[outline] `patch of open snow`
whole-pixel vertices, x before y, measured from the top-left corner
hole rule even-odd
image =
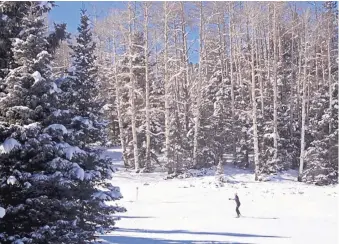
[[[227,181],[223,187],[215,185],[215,176],[210,171],[204,176],[181,179],[164,180],[166,172],[135,174],[128,170],[121,170],[115,173],[111,183],[120,187],[123,199],[118,201],[118,205],[126,207],[127,212],[118,216],[122,219],[116,223],[118,230],[100,237],[108,244],[123,243],[243,243],[277,244],[290,243],[338,243],[338,236],[337,232],[338,222],[337,194],[338,186],[317,186],[296,182],[296,171],[291,170],[275,176],[269,182],[256,182],[252,171],[233,168],[227,165],[224,170]],[[240,210],[243,216],[235,219],[235,202],[228,199],[233,197],[235,192],[238,193],[241,203]],[[119,149],[108,149],[105,154],[118,158]],[[124,162],[113,160],[115,166],[122,167]]]

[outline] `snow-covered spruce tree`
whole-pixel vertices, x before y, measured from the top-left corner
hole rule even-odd
[[[202,160],[207,164],[209,163],[216,166],[220,163],[222,163],[223,155],[231,144],[226,142],[226,138],[230,138],[230,135],[226,125],[230,122],[226,118],[230,118],[230,114],[228,114],[231,110],[226,111],[225,109],[227,92],[226,80],[222,80],[222,75],[219,67],[215,71],[210,80],[205,88],[204,93],[205,100],[203,104],[202,110],[201,125],[201,133],[204,140],[200,140],[201,148],[201,154]]]
[[[324,185],[336,183],[338,182],[338,120],[334,118],[338,118],[338,88],[337,84],[333,84],[333,100],[331,108],[328,109],[329,104],[328,95],[329,95],[325,89],[321,89],[318,94],[319,95],[314,96],[310,104],[308,134],[307,135],[309,143],[309,147],[305,151],[305,161],[306,163],[302,178],[304,182],[314,183],[318,185]],[[332,131],[329,130],[329,124],[332,123]]]
[[[46,29],[43,12],[49,9],[49,5],[41,5],[37,2],[24,2],[28,10],[20,22],[22,30],[12,44],[13,59],[17,67],[11,70],[4,80],[6,87],[6,96],[1,98],[0,109],[3,120],[0,126],[0,206],[4,208],[6,212],[5,216],[0,219],[0,243],[88,243],[95,239],[95,233],[99,226],[103,230],[112,230],[114,223],[114,217],[110,214],[124,209],[114,206],[107,206],[104,201],[119,199],[121,195],[119,189],[104,182],[106,178],[110,177],[112,170],[104,160],[96,162],[94,155],[66,142],[69,132],[62,124],[49,124],[50,116],[57,101],[57,94],[61,92],[51,80],[50,62],[51,56],[47,51],[48,45],[45,33]],[[101,186],[103,190],[98,190],[96,186]]]
[[[83,142],[79,145],[82,147],[88,145],[105,143],[106,137],[105,124],[102,118],[102,110],[104,103],[103,99],[100,99],[99,94],[100,84],[98,80],[98,70],[95,64],[95,54],[94,56],[95,44],[92,39],[92,35],[90,27],[90,22],[85,10],[81,10],[81,22],[78,28],[79,34],[76,39],[76,44],[71,46],[73,52],[72,55],[72,65],[70,68],[69,76],[60,83],[60,88],[66,92],[64,98],[67,103],[64,107],[70,110],[70,115],[72,118],[72,127],[78,132],[74,134],[74,140]]]
[[[326,54],[326,69],[327,80],[322,84],[316,84],[319,78],[316,76],[313,83],[317,85],[313,92],[313,96],[309,98],[308,123],[308,130],[306,131],[305,164],[305,168],[302,176],[302,180],[310,183],[314,183],[318,185],[325,185],[334,183],[338,183],[338,82],[338,70],[334,67],[338,56],[338,52],[337,48],[338,40],[337,32],[338,28],[337,13],[337,7],[335,2],[325,2],[323,6],[324,10],[323,17],[325,17],[322,26],[327,26],[324,29],[323,42],[321,42],[321,50],[324,50]],[[316,69],[313,64],[312,69]]]

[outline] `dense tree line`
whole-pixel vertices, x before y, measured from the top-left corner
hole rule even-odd
[[[335,2],[311,3],[306,4],[267,2],[246,3],[240,2],[213,2],[191,3],[178,2],[148,3],[127,3],[124,10],[111,10],[106,17],[94,20],[94,35],[97,41],[98,66],[105,77],[103,84],[111,130],[111,141],[120,142],[123,149],[125,166],[141,170],[148,170],[157,164],[165,165],[170,174],[177,174],[189,168],[199,168],[211,165],[218,165],[219,173],[227,159],[231,158],[234,165],[241,167],[254,167],[256,180],[261,180],[279,171],[292,168],[299,169],[299,181],[327,184],[337,182],[338,158],[338,70],[336,61],[338,57],[338,30],[337,7]]]
[[[46,22],[47,14],[54,6],[53,2],[27,2],[0,2],[0,209],[6,213],[0,220],[0,243],[89,243],[95,241],[97,234],[112,231],[115,220],[113,213],[126,210],[116,205],[107,205],[106,201],[118,200],[122,197],[118,188],[108,183],[114,170],[110,161],[101,157],[99,147],[105,144],[119,144],[122,148],[124,165],[138,172],[149,172],[160,164],[173,177],[189,169],[216,166],[216,174],[222,179],[224,163],[231,163],[237,167],[253,168],[255,180],[266,180],[273,174],[286,169],[299,169],[298,180],[321,185],[338,183],[338,17],[336,2],[310,3],[300,4],[284,2],[156,2],[129,2],[124,9],[113,9],[104,17],[90,20],[85,10],[81,12],[80,26],[74,36],[67,33],[65,24],[54,25],[54,31],[48,32]]]

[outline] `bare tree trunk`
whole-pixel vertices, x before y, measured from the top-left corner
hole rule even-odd
[[[218,19],[218,25],[219,45],[220,45],[219,52],[219,56],[221,63],[221,71],[222,83],[226,82],[225,81],[225,74],[226,76],[225,67],[225,56],[224,58],[225,49],[224,51],[225,45],[223,35],[224,34],[223,31],[224,28],[222,28],[223,23],[220,17]],[[222,153],[220,148],[219,147],[218,151],[219,152],[215,154],[217,165],[216,171],[216,175],[220,175],[220,176],[224,174],[223,163],[222,157],[223,153]]]
[[[330,41],[331,43],[330,32],[330,28],[328,23],[328,31],[329,36],[327,42],[327,53],[328,71],[328,78],[329,96],[329,108],[331,111],[332,105],[332,100],[333,100],[332,96],[332,92],[331,75],[331,52],[331,48]],[[329,122],[329,135],[332,131],[332,124],[330,119]]]
[[[164,51],[164,75],[165,97],[165,152],[166,164],[168,171],[169,174],[173,173],[173,167],[170,158],[170,93],[168,75],[168,21],[168,2],[164,2],[164,46],[165,44]]]
[[[323,59],[324,55],[325,56],[323,48],[321,46],[321,55],[322,71],[322,84],[324,85],[326,84],[325,69],[324,57]]]
[[[131,85],[130,92],[130,98],[131,110],[132,116],[131,114],[132,125],[133,147],[134,159],[135,171],[139,173],[140,168],[139,161],[138,142],[137,138],[136,121],[136,115],[135,94],[135,78],[133,73],[132,52],[132,22],[133,18],[132,15],[132,7],[130,2],[128,3],[129,17],[129,30],[128,35],[129,49],[128,47],[129,55],[129,76]]]
[[[114,39],[113,42],[113,48],[114,70],[115,80],[116,90],[115,88],[116,94],[116,103],[117,107],[118,119],[120,139],[122,150],[122,154],[125,168],[129,167],[128,161],[127,158],[127,151],[125,141],[125,133],[123,125],[122,106],[121,101],[121,97],[120,84],[118,78],[117,62],[116,49],[116,43]]]
[[[261,53],[259,51],[258,46],[258,42],[256,42],[256,51],[257,49],[256,59],[258,60],[257,64],[258,76],[260,88],[260,94],[261,112],[261,116],[264,117],[264,94],[263,89],[264,89],[262,73],[261,68],[260,61],[262,57],[261,58]]]
[[[298,179],[299,183],[300,182],[302,181],[302,177],[304,166],[305,146],[305,131],[306,111],[306,98],[307,86],[306,82],[307,76],[307,66],[308,62],[307,47],[307,16],[305,16],[305,27],[304,48],[304,69],[303,73],[302,92],[302,112],[301,133],[301,142],[300,161]]]
[[[268,37],[267,44],[267,84],[271,84],[271,74],[270,70],[271,66],[270,68],[271,62],[270,64],[271,55],[270,40],[271,30],[270,25],[271,21],[270,14],[270,4],[269,2],[269,6],[268,23],[268,28],[267,39]]]
[[[301,40],[300,38],[299,56],[298,61],[299,59],[298,66],[298,74],[297,91],[297,118],[298,122],[301,121],[300,117],[300,104],[302,99],[300,97],[300,87],[302,83],[301,79],[302,73],[302,53],[303,53],[301,45]]]
[[[197,155],[198,149],[198,143],[200,124],[200,119],[201,113],[200,109],[202,97],[202,76],[203,48],[203,6],[201,1],[200,3],[200,30],[199,59],[199,67],[198,74],[199,78],[198,79],[197,90],[198,94],[197,95],[196,112],[194,133],[193,150],[193,165],[197,167],[198,161]]]
[[[230,63],[230,73],[231,93],[231,129],[235,134],[235,101],[234,86],[233,67],[233,22],[232,24],[233,18],[233,4],[231,1],[229,4],[229,41],[230,59],[229,57]],[[236,159],[236,138],[233,138],[232,145],[233,157],[234,163]]]
[[[289,129],[290,137],[293,137],[294,135],[294,125],[293,127],[294,116],[295,110],[299,111],[299,107],[295,108],[294,104],[295,100],[294,99],[294,95],[297,91],[296,87],[295,86],[297,85],[298,87],[298,81],[296,80],[295,69],[294,47],[295,43],[294,38],[294,27],[292,22],[292,30],[291,49],[291,79],[292,81],[296,81],[296,85],[295,84],[291,83],[291,95],[289,98],[289,106],[290,110],[289,123]],[[294,157],[292,161],[292,166],[293,168],[296,167],[295,163],[296,161]]]
[[[277,99],[278,95],[277,78],[277,39],[276,32],[277,26],[276,21],[276,4],[273,4],[273,12],[274,10],[273,16],[274,20],[273,35],[274,55],[274,62],[273,66],[274,70],[273,91],[273,98],[274,96],[273,105],[273,131],[274,137],[273,135],[274,145],[274,154],[273,159],[275,163],[277,162],[278,148],[278,134],[277,123],[278,125],[277,118]]]
[[[148,27],[149,7],[149,3],[145,2],[143,2],[144,10],[144,27],[145,45],[144,49],[145,63],[145,71],[146,93],[146,105],[145,109],[146,115],[146,155],[145,170],[147,171],[150,169],[151,161],[150,155],[151,151],[151,142],[150,129],[151,131],[150,124],[150,84],[149,77],[148,56],[149,48],[148,31]]]
[[[258,139],[257,118],[257,107],[256,96],[255,89],[256,91],[255,78],[255,64],[254,60],[255,56],[254,52],[255,42],[255,29],[254,18],[252,15],[251,19],[252,23],[252,28],[251,49],[251,75],[252,85],[251,89],[252,105],[252,110],[253,130],[254,155],[255,171],[255,181],[259,180],[260,169],[259,158],[259,150]]]
[[[185,101],[184,101],[185,127],[187,133],[189,130],[189,90],[188,92],[189,86],[189,65],[187,41],[186,29],[186,25],[184,7],[184,2],[180,2],[181,10],[181,27],[182,33],[183,53],[183,59],[185,72],[183,89],[184,97]]]

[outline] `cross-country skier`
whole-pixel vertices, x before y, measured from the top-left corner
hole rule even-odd
[[[240,204],[241,206],[239,198],[236,192],[235,194],[235,198],[229,198],[229,200],[235,200],[236,204],[236,209],[237,217],[239,218],[241,215],[239,210]]]

